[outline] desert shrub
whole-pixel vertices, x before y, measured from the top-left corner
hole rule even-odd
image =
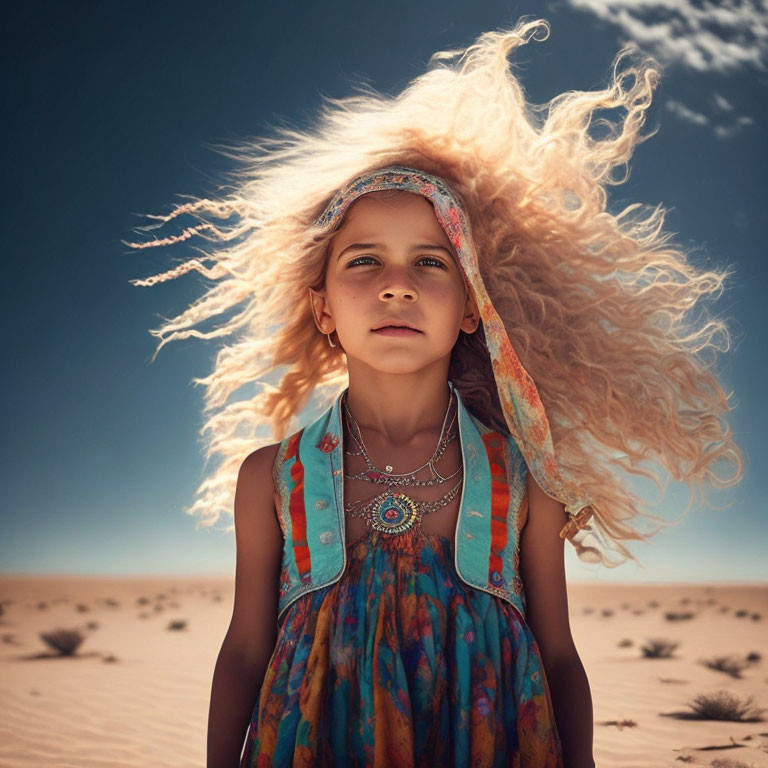
[[[762,655],[758,652],[751,652],[744,658],[751,664],[759,662],[762,658]]]
[[[744,701],[736,695],[723,690],[712,693],[697,694],[692,703],[686,704],[691,708],[698,719],[745,722],[762,721],[760,714],[764,709],[752,707],[753,697],[749,696]]]
[[[610,617],[614,615],[614,611],[610,608],[606,608],[601,611],[601,615],[605,617]]]
[[[136,601],[138,605],[147,605],[150,603],[150,599],[148,597],[144,596],[140,596]]]
[[[625,719],[621,720],[613,720],[603,721],[603,725],[609,726],[612,725],[618,727],[619,730],[621,730],[625,727],[635,727],[638,725],[636,721],[629,719]]]
[[[618,647],[630,647],[634,644],[633,640],[632,640],[628,638],[625,638],[618,642]]]
[[[89,610],[89,606],[85,604],[80,603],[76,605],[76,610],[79,612],[88,612]]]
[[[87,622],[86,627],[89,630],[94,630],[98,629],[100,625],[97,621],[91,621]]]
[[[717,671],[722,672],[736,678],[741,678],[741,673],[750,663],[745,659],[741,659],[735,656],[720,656],[702,660],[701,663],[708,668]]]
[[[759,613],[753,613],[750,618],[754,621],[758,621],[761,620],[761,614]]]
[[[167,629],[174,631],[184,630],[187,625],[187,620],[172,620],[168,625]]]
[[[744,609],[740,609],[734,612],[734,616],[739,617],[737,618],[742,618],[748,615],[748,610]]]
[[[646,658],[671,658],[674,650],[679,646],[679,643],[663,639],[651,639],[641,646],[641,651]]]
[[[688,620],[694,618],[695,613],[690,611],[683,612],[673,611],[668,611],[664,613],[665,620],[671,621]]]
[[[85,638],[78,629],[64,629],[60,628],[49,632],[43,632],[39,633],[40,638],[52,649],[63,656],[67,656],[74,655],[77,649]]]

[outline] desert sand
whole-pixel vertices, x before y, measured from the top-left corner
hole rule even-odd
[[[4,768],[54,766],[58,768],[204,766],[208,700],[213,667],[230,618],[234,584],[229,577],[96,577],[0,575],[0,765]],[[598,768],[658,768],[688,764],[730,768],[768,765],[768,708],[751,721],[699,719],[689,705],[700,695],[716,701],[720,690],[755,709],[768,706],[768,670],[762,656],[768,637],[768,585],[615,585],[574,583],[568,587],[572,632],[589,678],[594,704],[595,757]],[[72,656],[62,656],[39,637],[58,628],[79,630],[84,638]],[[668,643],[677,643],[667,658],[647,658],[642,651],[649,643],[662,653]]]

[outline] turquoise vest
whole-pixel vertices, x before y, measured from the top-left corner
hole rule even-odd
[[[341,419],[341,393],[330,408],[312,423],[282,441],[275,459],[273,477],[280,502],[278,513],[284,541],[280,584],[278,622],[297,597],[337,582],[346,569],[345,518],[343,511],[343,433]],[[459,577],[469,586],[503,598],[525,616],[525,597],[519,573],[519,536],[526,515],[520,511],[526,488],[527,465],[514,439],[488,428],[467,411],[457,389],[449,382],[457,397],[459,436],[463,458],[464,478],[454,544],[455,569]]]

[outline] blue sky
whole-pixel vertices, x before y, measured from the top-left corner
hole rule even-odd
[[[360,80],[386,93],[398,90],[423,70],[432,52],[469,44],[483,31],[513,25],[522,14],[537,14],[552,24],[548,41],[526,45],[515,59],[528,97],[539,104],[569,89],[592,90],[606,85],[613,57],[624,41],[635,40],[665,66],[645,130],[660,129],[633,154],[629,182],[610,190],[612,209],[636,200],[669,208],[666,226],[697,262],[737,268],[729,287],[711,310],[729,320],[735,344],[718,366],[738,408],[727,417],[747,459],[746,478],[738,489],[711,494],[726,510],[693,509],[683,524],[632,550],[646,566],[642,571],[631,564],[609,571],[583,565],[568,551],[568,578],[610,581],[765,581],[765,507],[767,494],[765,381],[766,275],[766,138],[757,107],[768,97],[768,13],[738,0],[725,7],[683,0],[645,4],[576,0],[540,3],[453,0],[376,3],[207,3],[170,0],[160,3],[10,3],[3,31],[3,102],[2,305],[6,361],[0,382],[2,418],[0,571],[20,573],[233,573],[235,555],[233,534],[200,528],[183,512],[203,476],[202,391],[190,381],[210,372],[215,346],[195,340],[172,343],[150,364],[156,341],[148,333],[200,295],[204,287],[192,276],[148,289],[132,287],[128,280],[159,272],[181,253],[130,252],[120,241],[133,239],[139,213],[162,213],[178,194],[210,194],[229,163],[211,147],[266,133],[279,121],[307,127],[324,95],[342,97]],[[673,487],[660,511],[674,518],[688,499],[684,488]]]

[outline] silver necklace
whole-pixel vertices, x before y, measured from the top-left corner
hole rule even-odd
[[[442,497],[433,501],[417,501],[405,493],[386,490],[370,499],[344,503],[345,510],[351,516],[365,519],[368,527],[389,535],[401,534],[416,525],[420,526],[422,516],[443,507],[456,497],[463,482],[463,475],[456,484]],[[368,470],[356,476],[346,475],[347,478],[362,479],[374,483],[386,483],[390,486],[408,485],[408,477],[413,481],[409,484],[420,485],[430,485],[443,483],[463,470],[461,465],[450,475],[444,478],[435,470],[434,464],[443,454],[450,439],[450,426],[447,433],[445,428],[453,396],[452,392],[438,444],[431,458],[422,467],[412,472],[392,475],[392,465],[386,465],[386,472],[377,469],[368,455],[359,426],[349,410],[345,400],[345,414],[350,432],[361,450],[357,453],[347,452],[347,455],[362,455],[365,459]],[[425,467],[429,467],[434,476],[427,481],[420,481],[415,478],[415,474]],[[351,428],[353,423],[357,434]],[[451,424],[455,422],[455,414]]]
[[[437,446],[431,457],[420,467],[407,473],[394,473],[391,465],[387,464],[384,471],[376,467],[370,458],[365,445],[360,428],[350,411],[345,396],[344,403],[344,410],[352,437],[360,450],[356,452],[346,452],[350,456],[362,456],[366,464],[366,469],[354,475],[350,474],[344,475],[349,479],[356,479],[393,486],[413,485],[418,486],[430,486],[444,482],[457,475],[461,467],[443,478],[434,465],[442,458],[449,443],[455,439],[457,433],[453,428],[457,418],[457,411],[454,411],[450,423],[446,430],[446,424],[454,398],[453,391],[451,391]],[[420,480],[416,478],[416,474],[428,467],[432,476],[426,480]]]

